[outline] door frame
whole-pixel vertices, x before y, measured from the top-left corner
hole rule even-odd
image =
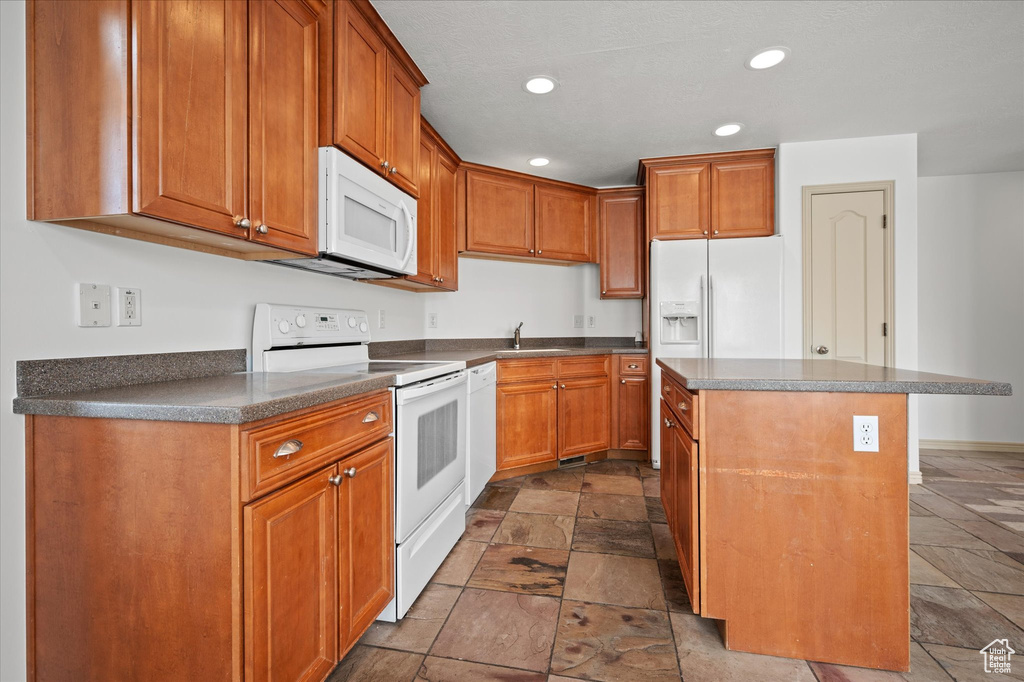
[[[883,191],[883,211],[887,221],[884,238],[884,302],[887,331],[884,344],[884,367],[895,367],[895,257],[894,180],[820,185],[802,186],[802,264],[803,280],[802,303],[802,322],[803,358],[808,359],[813,357],[811,350],[812,338],[811,328],[812,252],[812,231],[811,208],[813,196],[823,194],[856,193],[868,191]]]

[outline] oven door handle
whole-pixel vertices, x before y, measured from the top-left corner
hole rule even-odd
[[[396,389],[396,401],[400,404],[406,404],[412,401],[455,387],[466,384],[468,379],[465,369],[450,375],[409,387],[400,387]]]

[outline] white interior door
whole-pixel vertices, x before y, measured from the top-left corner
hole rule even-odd
[[[811,201],[811,263],[804,264],[811,269],[810,316],[811,344],[805,351],[805,357],[834,359],[886,366],[885,345],[886,323],[885,238],[884,228],[885,199],[883,190],[812,195]]]

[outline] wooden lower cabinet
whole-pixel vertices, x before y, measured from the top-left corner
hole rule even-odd
[[[648,450],[650,446],[650,418],[648,409],[650,398],[650,382],[646,376],[621,376],[616,390],[618,391],[616,415],[618,439],[615,448],[631,450]]]
[[[497,469],[506,469],[553,460],[557,458],[558,437],[558,391],[555,379],[501,385],[497,385]]]
[[[660,442],[661,446],[660,459],[661,464],[660,479],[660,487],[661,499],[666,517],[666,522],[674,535],[677,530],[675,495],[676,480],[675,471],[675,463],[673,447],[673,435],[671,429],[676,426],[673,414],[663,400],[660,407]]]
[[[609,437],[611,400],[608,375],[588,378],[563,380],[559,383],[558,412],[558,459],[609,449],[610,445]]]
[[[681,424],[673,423],[669,430],[669,445],[671,449],[673,492],[671,503],[673,507],[672,516],[675,522],[673,534],[681,573],[695,614],[700,612],[699,543],[698,445]]]

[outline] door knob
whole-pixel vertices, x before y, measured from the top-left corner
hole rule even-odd
[[[823,345],[819,345],[814,348],[815,352],[820,355],[825,355],[829,353],[829,348]]]

